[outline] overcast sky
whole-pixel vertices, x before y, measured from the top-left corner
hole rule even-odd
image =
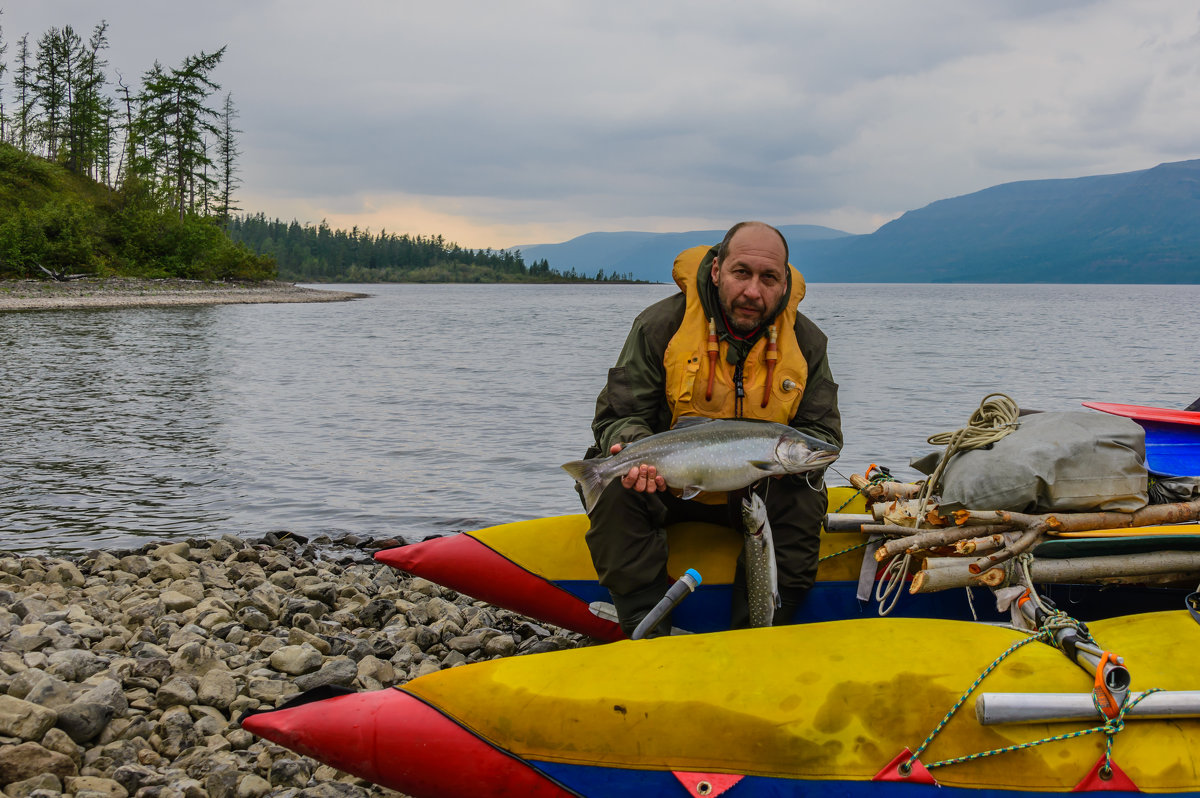
[[[471,248],[552,243],[591,231],[710,229],[751,217],[779,224],[819,224],[865,234],[909,209],[1004,182],[1122,172],[1200,156],[1200,11],[1191,0],[874,0],[673,0],[362,2],[355,0],[104,0],[0,0],[0,22],[10,64],[22,33],[33,43],[52,26],[70,25],[85,38],[101,19],[109,22],[109,72],[136,82],[155,60],[176,67],[186,56],[228,47],[214,78],[232,95],[241,117],[241,209],[303,222],[445,236]],[[7,109],[13,95],[6,79],[3,98]]]

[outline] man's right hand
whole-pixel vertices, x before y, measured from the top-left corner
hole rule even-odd
[[[632,466],[629,472],[621,477],[621,484],[627,489],[645,493],[653,493],[666,490],[667,486],[664,478],[657,474],[655,466],[644,464]],[[611,446],[610,454],[615,455],[621,451],[625,444],[618,443]]]

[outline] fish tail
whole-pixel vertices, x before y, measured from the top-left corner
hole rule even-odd
[[[603,464],[600,460],[592,459],[571,461],[561,466],[576,481],[580,488],[586,510],[590,513],[609,480],[605,477]]]

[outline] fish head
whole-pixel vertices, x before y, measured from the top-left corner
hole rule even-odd
[[[765,502],[761,496],[756,493],[752,493],[742,500],[742,513],[743,527],[747,534],[755,535],[760,534],[767,521]]]
[[[784,473],[803,473],[824,468],[838,459],[841,451],[838,447],[794,429],[790,429],[781,435],[776,445],[775,456]]]

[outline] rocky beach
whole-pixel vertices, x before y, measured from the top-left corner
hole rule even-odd
[[[149,544],[132,551],[97,551],[67,556],[0,554],[0,786],[9,798],[47,798],[66,794],[84,798],[358,798],[399,795],[265,741],[241,729],[236,721],[245,710],[278,706],[299,692],[326,684],[370,691],[404,683],[423,674],[487,659],[572,648],[590,642],[373,562],[373,552],[400,544],[395,540],[304,538],[275,532],[254,541],[233,536]]]
[[[83,278],[66,281],[34,280],[14,280],[0,281],[0,310],[49,310],[86,308],[228,304],[317,302],[344,301],[367,296],[359,293],[311,289],[284,282],[216,282],[176,279]]]

